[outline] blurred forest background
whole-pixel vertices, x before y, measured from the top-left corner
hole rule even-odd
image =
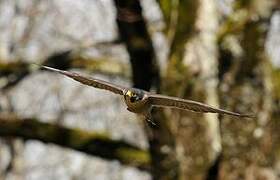
[[[178,179],[205,180],[233,180],[246,179],[273,180],[280,179],[280,19],[280,2],[275,0],[112,0],[0,0],[0,179],[7,180],[87,180],[91,179],[102,180],[174,180]],[[41,70],[30,63],[42,64],[61,69],[78,72],[126,86],[132,86],[164,94],[200,101],[215,106],[242,113],[256,113],[256,119],[241,119],[213,114],[201,114],[168,109],[156,109],[152,114],[158,126],[150,127],[134,114],[127,111],[123,99],[108,92],[84,86],[60,75]]]

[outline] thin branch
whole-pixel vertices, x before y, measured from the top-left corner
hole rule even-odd
[[[27,140],[33,139],[38,140],[45,143],[51,143],[83,152],[92,155],[101,157],[108,160],[117,160],[126,165],[134,166],[144,170],[148,170],[150,162],[150,157],[148,152],[140,149],[125,142],[120,140],[112,140],[107,134],[88,132],[81,130],[72,128],[68,128],[52,124],[40,122],[35,119],[19,119],[15,117],[6,117],[1,114],[0,121],[0,136],[5,137],[18,137]]]
[[[60,69],[77,68],[85,69],[90,72],[102,73],[111,76],[118,76],[128,78],[130,78],[130,70],[129,65],[123,64],[125,63],[120,63],[112,59],[108,58],[93,59],[89,59],[81,57],[71,57],[68,53],[70,52],[63,52],[65,53],[56,54],[50,57],[44,62],[41,64],[46,65]],[[7,81],[0,82],[0,89],[4,90],[14,86],[22,80],[27,76],[32,73],[31,64],[20,61],[9,63],[4,63],[0,61],[0,78],[2,77],[6,78],[7,76]]]

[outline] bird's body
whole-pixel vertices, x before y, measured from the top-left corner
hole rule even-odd
[[[214,113],[225,114],[240,117],[245,117],[252,118],[252,115],[242,114],[221,109],[217,108],[198,102],[190,100],[174,97],[151,93],[140,89],[134,88],[128,88],[117,85],[101,80],[89,77],[86,77],[79,74],[66,71],[60,70],[45,66],[41,66],[45,69],[59,73],[67,76],[83,84],[97,88],[102,89],[108,90],[116,94],[122,95],[124,96],[124,100],[127,106],[127,110],[134,113],[141,114],[145,115],[148,120],[151,121],[150,111],[154,107],[168,107],[175,108],[197,112],[204,113]]]
[[[141,114],[149,110],[150,110],[151,106],[148,101],[148,97],[146,94],[146,92],[139,89],[133,88],[129,88],[128,90],[127,88],[124,96],[124,100],[127,106],[127,110],[134,113],[141,113]]]

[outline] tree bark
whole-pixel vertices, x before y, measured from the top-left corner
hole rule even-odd
[[[153,86],[159,89],[159,73],[152,41],[148,32],[145,21],[142,15],[142,8],[139,0],[135,0],[131,1],[119,0],[114,0],[117,11],[117,23],[121,40],[125,43],[128,53],[129,53],[133,76],[132,77],[134,87],[143,89],[148,90]]]
[[[274,127],[276,122],[274,118],[272,107],[275,106],[272,94],[271,70],[268,57],[266,56],[264,44],[268,28],[269,19],[271,16],[272,8],[267,1],[263,0],[257,2],[249,1],[236,1],[233,12],[229,16],[221,27],[221,35],[219,40],[220,52],[220,88],[221,106],[230,110],[248,113],[255,112],[256,118],[250,120],[242,119],[234,119],[225,116],[221,117],[222,145],[223,145],[222,158],[219,173],[219,179],[277,179],[276,173],[273,169],[275,163],[275,150],[274,146],[279,143],[279,139],[274,137],[278,132]],[[235,18],[239,17],[237,23]],[[256,7],[263,7],[259,9]]]
[[[175,34],[170,39],[170,44],[171,48],[170,55],[170,62],[168,68],[164,89],[168,94],[184,98],[195,100],[217,106],[218,102],[216,89],[217,83],[217,55],[216,34],[218,26],[216,8],[216,2],[211,0],[207,1],[202,0],[196,1],[178,0],[178,4],[163,0],[159,1],[163,10],[167,24],[167,34],[174,32]],[[216,115],[207,115],[178,111],[173,110],[174,113],[167,112],[173,132],[176,137],[176,155],[180,163],[180,179],[205,179],[208,170],[220,151],[220,139],[218,119]],[[177,18],[174,18],[176,13],[177,10]],[[177,21],[175,24],[173,21]]]
[[[152,86],[160,93],[160,82],[159,71],[151,38],[148,32],[145,21],[142,15],[142,8],[139,0],[128,1],[120,0],[115,0],[117,11],[117,22],[121,39],[122,39],[126,46],[129,54],[132,70],[132,74],[133,86],[142,89],[149,91]],[[152,112],[153,118],[157,125],[156,126],[146,127],[146,131],[148,135],[151,155],[152,175],[154,180],[173,179],[177,179],[178,175],[177,160],[174,154],[174,138],[167,123],[167,119],[161,110],[156,110]]]

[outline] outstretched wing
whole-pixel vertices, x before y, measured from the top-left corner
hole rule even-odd
[[[112,92],[117,94],[122,95],[124,94],[125,88],[108,82],[101,80],[89,77],[86,77],[81,75],[77,73],[65,71],[53,68],[46,66],[42,66],[42,68],[59,73],[67,76],[83,84],[97,88],[111,91]]]
[[[187,110],[198,112],[207,113],[215,113],[224,114],[241,117],[253,118],[254,116],[246,114],[241,114],[234,112],[229,111],[217,108],[198,102],[184,99],[173,97],[155,94],[148,94],[148,99],[152,106],[157,106],[170,107]]]

